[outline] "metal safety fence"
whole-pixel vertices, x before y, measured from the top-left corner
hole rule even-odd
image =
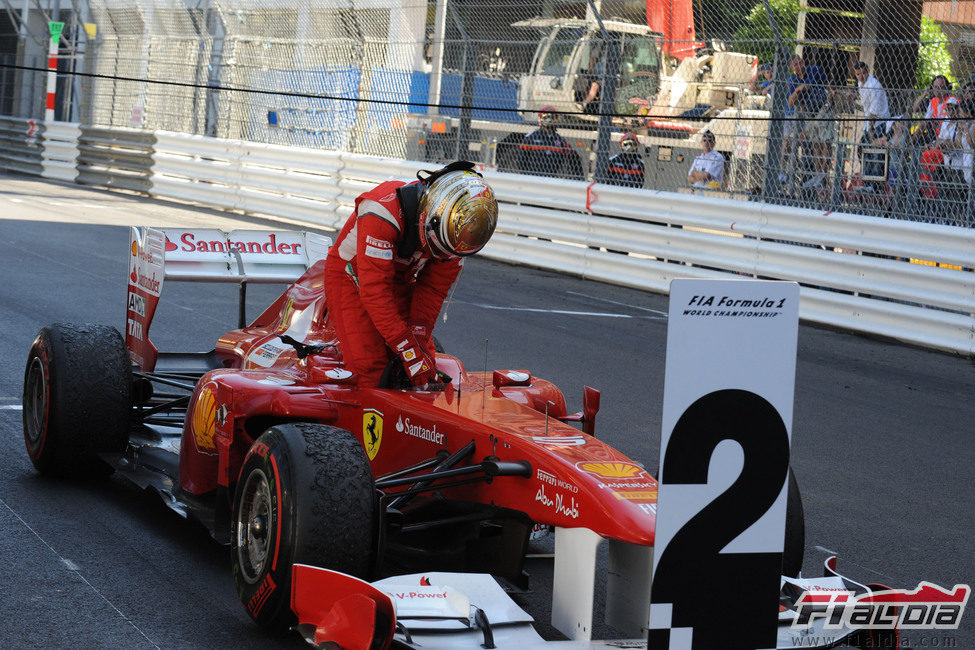
[[[793,281],[801,285],[800,317],[804,320],[896,339],[975,357],[975,230],[948,226],[671,193],[507,173],[484,170],[499,200],[499,228],[481,255],[665,294],[675,277],[728,278],[752,277]],[[61,123],[45,124],[30,158],[19,155],[29,122],[5,117],[0,124],[0,167],[62,179],[90,185],[138,191],[153,197],[183,200],[224,209],[278,217],[338,230],[353,211],[357,195],[385,180],[411,177],[424,162],[123,127],[82,127]]]
[[[57,46],[58,116],[90,126],[161,130],[271,144],[435,162],[467,157],[498,171],[723,197],[967,227],[975,225],[975,191],[972,171],[975,50],[975,2],[884,0],[442,0],[184,0],[75,0],[71,3],[39,0],[30,4],[4,3],[0,16],[0,114],[41,118],[49,22],[64,23]]]

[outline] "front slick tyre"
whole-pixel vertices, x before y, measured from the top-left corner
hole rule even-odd
[[[23,394],[23,428],[26,447],[31,461],[42,474],[82,478],[98,478],[111,474],[113,469],[99,457],[99,453],[122,453],[127,443],[131,410],[131,366],[121,334],[113,327],[93,324],[79,325],[59,323],[41,329],[31,346],[25,370]]]
[[[233,506],[231,545],[234,579],[241,603],[256,623],[272,632],[283,632],[297,622],[290,605],[292,564],[299,563],[317,566],[368,579],[374,567],[377,526],[373,476],[362,445],[350,432],[330,426],[308,423],[289,423],[270,428],[253,444],[245,459],[236,488]]]

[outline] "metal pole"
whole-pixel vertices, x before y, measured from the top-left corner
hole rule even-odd
[[[916,148],[908,158],[907,162],[904,166],[906,169],[904,175],[904,188],[907,193],[907,204],[905,212],[910,219],[917,220],[921,215],[918,214],[919,209],[920,179],[920,151]]]
[[[77,12],[71,12],[72,21],[70,56],[69,62],[70,70],[70,74],[64,85],[65,89],[65,96],[63,104],[63,120],[69,122],[77,121],[77,119],[73,119],[76,111],[74,109],[75,100],[74,85],[77,78],[74,73],[77,69],[78,51],[78,46],[77,48],[79,23]]]
[[[968,186],[968,193],[966,209],[962,219],[961,220],[965,228],[966,227],[973,227],[973,214],[975,214],[975,173],[972,173]]]
[[[773,66],[772,101],[766,148],[766,170],[762,196],[766,202],[776,199],[778,195],[779,175],[781,171],[781,158],[787,90],[787,71],[788,67],[787,54],[784,43],[773,16],[769,0],[763,0],[766,13],[775,41],[775,58]]]
[[[897,218],[901,218],[906,191],[905,178],[906,156],[903,147],[895,147],[888,155],[893,155],[894,167],[898,175],[896,184],[893,189],[893,202],[890,216]]]
[[[435,115],[439,113],[438,106],[441,100],[441,92],[445,38],[445,31],[447,4],[447,0],[437,0],[435,15],[434,31],[432,45],[432,53],[429,98],[428,114]]]
[[[830,209],[837,210],[841,202],[842,190],[843,170],[846,162],[847,144],[840,143],[836,145],[836,149],[834,170],[830,204]]]
[[[61,22],[49,21],[50,38],[48,46],[48,66],[46,96],[45,122],[53,122],[55,118],[55,106],[57,75],[57,66],[58,46],[60,35],[64,25]]]
[[[598,127],[596,145],[596,160],[594,174],[594,179],[599,182],[605,182],[608,176],[608,165],[612,126],[612,116],[615,112],[615,102],[616,86],[621,52],[620,41],[609,33],[603,24],[598,5],[592,0],[588,0],[587,15],[591,14],[597,23],[604,41],[603,54],[604,63],[600,83],[600,103]]]
[[[476,54],[473,42],[468,35],[456,10],[453,5],[448,5],[451,15],[465,43],[465,51],[463,61],[463,74],[460,101],[461,106],[460,113],[460,121],[455,148],[455,160],[466,160],[469,153],[469,144],[471,140],[471,104],[473,100],[474,74],[475,70]]]

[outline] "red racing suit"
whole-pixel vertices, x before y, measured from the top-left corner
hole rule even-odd
[[[431,360],[435,360],[432,339],[433,326],[449,290],[461,270],[461,258],[443,260],[432,257],[422,244],[407,258],[400,257],[398,250],[406,229],[405,216],[395,189],[407,184],[401,181],[387,181],[357,197],[354,211],[339,233],[326,258],[325,275],[328,315],[336,330],[346,367],[358,375],[358,384],[362,387],[378,387],[383,370],[392,357],[386,346],[393,348],[410,334],[414,335]]]

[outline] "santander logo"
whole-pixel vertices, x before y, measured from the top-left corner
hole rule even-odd
[[[400,416],[395,427],[397,432],[402,433],[438,444],[443,445],[445,437],[443,433],[437,431],[437,426],[435,425],[430,429],[419,425],[411,424],[410,419]]]
[[[293,242],[279,241],[277,233],[268,233],[262,236],[258,235],[254,240],[237,240],[228,238],[212,239],[205,239],[206,234],[188,231],[180,234],[176,243],[166,237],[165,248],[166,252],[199,253],[227,253],[235,250],[243,254],[300,255],[302,244]]]

